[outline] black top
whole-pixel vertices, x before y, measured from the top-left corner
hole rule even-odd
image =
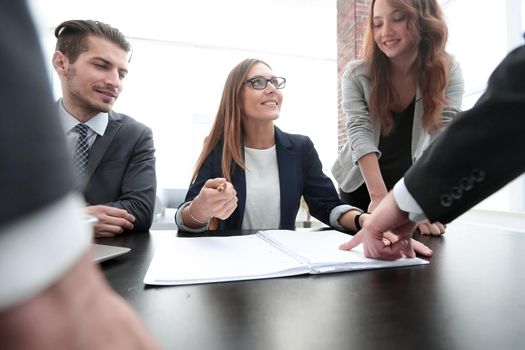
[[[412,165],[411,146],[413,123],[415,103],[415,99],[401,112],[392,112],[394,123],[394,127],[388,135],[381,135],[378,147],[382,154],[379,160],[380,169],[383,179],[388,190],[392,189],[395,184],[404,174],[408,168]]]

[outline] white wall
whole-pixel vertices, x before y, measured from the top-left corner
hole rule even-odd
[[[287,79],[281,116],[277,123],[284,131],[306,134],[312,138],[327,172],[336,157],[337,147],[336,0],[236,0],[166,1],[159,0],[139,1],[95,0],[88,1],[56,0],[29,0],[37,17],[47,59],[51,57],[56,42],[52,32],[60,22],[70,19],[93,19],[106,22],[120,29],[130,40],[133,47],[133,56],[123,92],[113,109],[126,113],[152,127],[157,151],[157,169],[159,188],[186,188],[204,137],[208,132],[217,109],[224,82],[229,71],[244,58],[255,57],[265,60],[272,66],[274,73]],[[49,63],[56,96],[60,97],[59,82]]]

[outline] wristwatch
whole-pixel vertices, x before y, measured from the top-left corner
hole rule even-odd
[[[363,212],[359,213],[359,214],[355,216],[354,221],[355,226],[358,232],[359,231],[362,229],[359,219],[360,220],[361,215],[365,214],[365,212]]]

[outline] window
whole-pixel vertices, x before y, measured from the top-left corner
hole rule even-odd
[[[271,65],[276,75],[286,77],[287,81],[281,115],[276,124],[287,132],[306,134],[311,137],[327,170],[336,158],[337,139],[336,1],[316,0],[280,0],[166,1],[158,0],[125,2],[101,0],[73,3],[67,0],[30,0],[37,18],[47,60],[51,58],[55,43],[53,30],[62,21],[75,18],[100,20],[120,29],[129,39],[133,47],[133,56],[125,83],[125,89],[114,107],[115,111],[127,114],[151,127],[156,147],[158,188],[187,188],[193,168],[218,107],[223,85],[229,71],[241,60],[251,57],[263,59]],[[59,79],[49,63],[56,98],[61,96]]]
[[[503,2],[487,2],[467,0],[450,0],[441,2],[448,20],[449,32],[448,51],[458,59],[462,67],[465,83],[465,94],[463,104],[463,109],[471,108],[484,91],[490,74],[509,51],[523,43],[523,33],[525,29],[525,0],[507,0]],[[522,176],[477,206],[480,209],[500,211],[525,212],[525,177]]]

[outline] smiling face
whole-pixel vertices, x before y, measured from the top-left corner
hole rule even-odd
[[[88,36],[88,50],[81,53],[73,63],[62,53],[57,51],[53,58],[54,67],[61,79],[64,105],[68,112],[81,121],[86,121],[100,112],[109,112],[123,88],[123,80],[127,74],[128,60],[126,51],[114,43],[105,39],[92,36]]]
[[[393,60],[413,60],[417,55],[420,38],[413,25],[409,25],[409,17],[407,13],[397,10],[390,5],[388,0],[376,0],[373,7],[373,30],[374,40],[381,51],[389,58]]]
[[[262,90],[257,90],[252,87],[250,83],[246,83],[243,88],[242,101],[242,109],[244,121],[247,122],[253,121],[254,123],[258,121],[263,122],[267,121],[271,122],[279,117],[279,114],[283,97],[281,89],[277,89],[268,81],[266,88]],[[256,77],[262,77],[268,79],[274,77],[272,70],[269,67],[262,63],[257,63],[247,72],[247,80]]]

